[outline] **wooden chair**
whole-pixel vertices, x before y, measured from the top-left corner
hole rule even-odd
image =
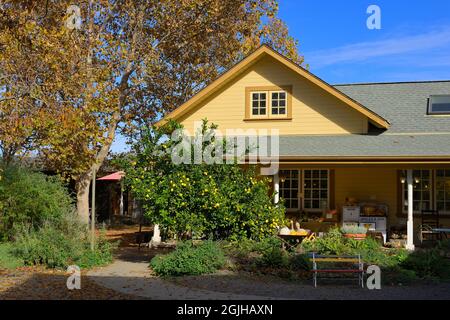
[[[421,210],[421,215],[420,238],[421,243],[428,240],[434,241],[439,240],[441,235],[436,229],[440,227],[439,220],[439,210]]]

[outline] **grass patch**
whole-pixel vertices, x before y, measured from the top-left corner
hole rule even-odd
[[[13,246],[11,243],[5,242],[4,243],[0,243],[0,269],[14,269],[18,267],[20,267],[24,265],[23,260],[17,257],[12,254]]]

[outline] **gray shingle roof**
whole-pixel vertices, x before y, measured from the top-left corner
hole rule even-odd
[[[428,99],[430,95],[434,95],[445,94],[450,95],[450,81],[437,81],[435,82],[418,82],[402,83],[368,84],[342,85],[335,85],[336,88],[362,104],[371,110],[388,120],[391,126],[388,131],[392,133],[400,132],[404,133],[421,132],[450,132],[450,117],[434,116],[427,115],[427,111]]]
[[[280,156],[291,156],[314,157],[322,156],[326,157],[341,156],[351,156],[355,157],[364,156],[381,156],[379,157],[392,156],[450,156],[450,134],[426,135],[388,135],[384,134],[379,136],[367,135],[317,136],[280,136]]]
[[[428,82],[391,83],[340,85],[334,86],[339,90],[389,121],[391,125],[389,129],[378,135],[307,136],[280,136],[280,156],[316,157],[351,156],[437,156],[450,157],[450,116],[431,116],[426,114],[429,95],[446,94],[450,95],[450,81]]]

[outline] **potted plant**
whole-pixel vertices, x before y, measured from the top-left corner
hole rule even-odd
[[[340,229],[345,238],[352,238],[356,240],[362,240],[366,238],[367,234],[367,230],[365,227],[361,226],[345,226]]]

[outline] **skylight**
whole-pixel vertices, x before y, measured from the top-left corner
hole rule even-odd
[[[437,115],[450,115],[450,95],[432,95],[434,96],[430,96],[429,100],[428,109],[428,114]]]

